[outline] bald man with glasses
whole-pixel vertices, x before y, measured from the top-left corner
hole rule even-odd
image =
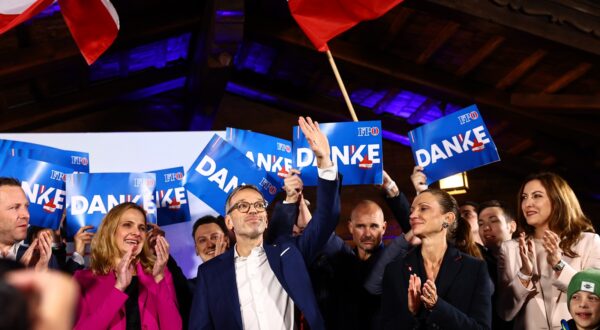
[[[271,244],[266,243],[263,236],[267,226],[267,203],[258,189],[250,185],[240,186],[231,192],[226,202],[227,214],[225,220],[233,228],[237,242],[233,248],[203,264],[199,268],[190,321],[190,329],[292,329],[299,320],[295,320],[294,307],[298,307],[313,330],[326,329],[317,305],[306,266],[312,260],[325,244],[337,225],[340,211],[339,190],[340,183],[338,179],[337,168],[331,161],[329,143],[326,136],[321,132],[317,123],[301,117],[298,122],[316,157],[319,174],[317,193],[317,211],[302,235],[294,238],[284,235]]]

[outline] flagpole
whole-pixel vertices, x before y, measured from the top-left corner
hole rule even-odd
[[[328,49],[326,53],[329,61],[332,68],[337,81],[340,88],[345,101],[348,108],[352,117],[353,121],[357,122],[358,120],[354,109],[343,82],[340,75],[336,65],[333,57],[329,49]]]

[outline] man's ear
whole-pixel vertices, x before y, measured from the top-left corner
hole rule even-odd
[[[353,227],[352,220],[348,220],[347,224],[349,232],[352,234],[353,232]]]
[[[382,225],[383,232],[385,232],[387,227],[387,222],[385,221],[383,221],[383,227]]]
[[[233,222],[230,216],[231,215],[226,215],[225,219],[225,223],[228,230],[233,230]]]
[[[515,232],[517,228],[517,224],[515,220],[511,220],[510,222],[509,220],[508,226],[509,232],[511,235]]]

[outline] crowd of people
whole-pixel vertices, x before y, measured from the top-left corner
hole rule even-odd
[[[225,204],[226,217],[205,216],[195,221],[191,235],[197,256],[203,261],[195,278],[187,280],[169,251],[169,244],[162,229],[147,222],[144,209],[131,202],[112,207],[93,234],[89,225],[81,228],[74,237],[74,253],[67,257],[61,232],[29,226],[28,200],[18,180],[0,177],[0,319],[0,329],[14,329],[392,329],[600,329],[600,239],[567,182],[555,173],[539,173],[527,178],[517,194],[520,210],[515,214],[505,202],[495,200],[461,205],[444,190],[428,188],[423,168],[415,167],[411,177],[417,195],[411,204],[387,172],[381,187],[388,206],[403,232],[386,246],[382,243],[387,224],[382,206],[367,198],[354,206],[347,224],[353,245],[334,234],[340,215],[341,176],[331,159],[328,139],[311,119],[299,118],[299,125],[316,157],[319,178],[316,201],[311,205],[304,197],[300,172],[292,169],[284,181],[285,200],[275,206],[269,219],[267,215],[268,204],[257,187],[241,184],[230,193]],[[89,264],[83,259],[87,248],[90,252]]]

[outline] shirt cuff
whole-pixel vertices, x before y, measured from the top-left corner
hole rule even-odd
[[[79,254],[80,253],[74,252],[73,251],[72,257],[71,255],[72,260],[80,265],[84,265],[85,261],[84,262],[84,257]]]
[[[319,178],[330,181],[335,181],[337,177],[337,172],[338,172],[336,163],[330,167],[322,169],[321,168],[317,168]]]

